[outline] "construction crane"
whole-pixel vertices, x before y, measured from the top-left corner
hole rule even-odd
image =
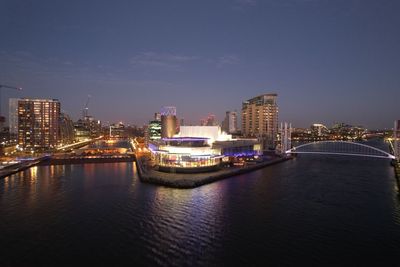
[[[85,120],[88,116],[88,106],[91,96],[92,95],[88,95],[87,100],[84,107],[83,112],[83,119]]]
[[[1,89],[3,88],[14,89],[20,91],[23,89],[19,87],[16,87],[5,85],[0,84],[0,114],[2,113],[1,110]],[[0,116],[0,123],[4,123],[5,121],[5,117],[1,115]]]

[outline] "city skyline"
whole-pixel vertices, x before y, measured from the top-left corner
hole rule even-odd
[[[93,95],[88,112],[105,122],[122,121],[139,125],[146,124],[162,106],[176,105],[178,118],[184,117],[187,124],[196,124],[206,113],[214,113],[220,122],[227,110],[239,110],[244,100],[266,93],[278,93],[279,121],[290,121],[294,127],[308,127],[313,123],[319,122],[328,125],[338,122],[361,125],[370,128],[392,128],[392,121],[398,118],[397,100],[400,96],[399,64],[400,54],[397,48],[400,42],[396,27],[400,20],[396,13],[400,4],[395,1],[312,1],[298,0],[276,1],[205,1],[201,3],[174,1],[167,3],[152,1],[137,3],[122,2],[112,6],[97,1],[58,3],[43,1],[33,4],[20,1],[5,1],[0,4],[0,29],[6,36],[0,45],[0,83],[24,87],[24,92],[2,91],[2,113],[7,117],[8,97],[50,98],[59,99],[65,112],[75,119],[80,117],[88,94]]]

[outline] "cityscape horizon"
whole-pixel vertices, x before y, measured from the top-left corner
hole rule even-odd
[[[399,266],[400,236],[400,0],[115,0],[39,0],[0,0],[0,267],[41,266],[389,266]]]
[[[371,127],[367,125],[354,121],[353,122],[336,120],[330,121],[309,121],[309,124],[295,125],[290,119],[286,120],[279,119],[279,121],[284,121],[292,123],[294,128],[308,128],[312,125],[316,123],[321,123],[329,127],[339,123],[349,124],[348,125],[364,127],[370,130],[388,130],[393,129],[393,120],[386,123],[389,124],[385,127]],[[162,105],[161,107],[155,108],[153,112],[149,113],[146,118],[142,118],[143,122],[144,123],[140,123],[132,121],[125,121],[117,118],[117,119],[110,121],[105,121],[100,118],[96,118],[106,125],[110,125],[116,123],[122,123],[129,126],[136,126],[141,127],[148,124],[154,114],[161,111],[162,107],[169,105]],[[218,122],[222,122],[225,115],[221,114],[205,113],[200,115],[198,120],[186,120],[184,113],[178,112],[177,116],[181,119],[185,119],[185,123],[189,125],[201,125],[201,121],[206,119],[209,115],[215,116]],[[19,96],[21,97],[14,97],[9,99],[40,99],[57,100],[61,103],[60,99],[51,97],[47,98],[31,97]],[[92,111],[92,106],[85,108],[89,112],[91,116],[97,116]],[[75,121],[82,118],[82,113],[71,118]],[[1,113],[6,116],[7,126],[9,123],[8,116],[9,118],[8,107],[7,112]],[[223,113],[230,110],[234,110],[240,113],[241,108],[236,109],[226,109]],[[80,113],[85,107],[83,102]],[[64,109],[63,113],[70,115]],[[280,106],[280,110],[285,108]],[[7,106],[9,105],[7,100]],[[241,121],[239,116],[239,122]],[[179,107],[176,108],[179,110]]]
[[[170,3],[146,2],[119,3],[111,8],[105,3],[75,1],[69,4],[57,4],[47,0],[33,5],[15,1],[2,1],[0,12],[0,30],[7,36],[0,45],[0,83],[24,88],[23,92],[3,91],[2,107],[7,107],[6,99],[19,96],[60,99],[66,113],[77,120],[88,95],[92,96],[90,111],[103,121],[133,123],[139,125],[147,123],[150,115],[164,105],[175,105],[188,122],[195,124],[210,113],[221,119],[226,110],[240,110],[242,101],[264,93],[275,92],[279,94],[280,120],[289,121],[300,127],[306,127],[313,123],[332,124],[336,122],[359,124],[372,129],[391,128],[392,123],[398,116],[396,105],[400,94],[397,70],[400,55],[397,48],[400,42],[395,25],[399,24],[397,1],[386,0],[381,3],[374,1],[304,1],[296,0],[274,1],[256,1],[226,0],[216,3],[209,1],[193,4],[174,1]],[[154,20],[142,14],[152,14],[159,19]],[[113,13],[119,14],[118,19],[110,19]],[[111,22],[105,23],[104,16]]]

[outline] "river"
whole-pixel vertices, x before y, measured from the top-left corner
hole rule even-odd
[[[277,265],[282,266],[317,265],[400,265],[400,203],[394,172],[388,160],[356,157],[302,155],[292,160],[243,175],[230,178],[197,188],[184,190],[144,184],[139,181],[134,163],[83,164],[78,165],[38,166],[0,180],[0,266],[74,266],[86,264],[93,266],[129,265],[166,266]]]

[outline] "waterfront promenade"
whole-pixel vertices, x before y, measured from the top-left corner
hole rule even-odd
[[[3,178],[27,169],[47,160],[48,160],[49,157],[47,156],[41,156],[43,157],[34,158],[29,160],[25,160],[18,162],[18,163],[7,166],[0,170],[0,178]]]

